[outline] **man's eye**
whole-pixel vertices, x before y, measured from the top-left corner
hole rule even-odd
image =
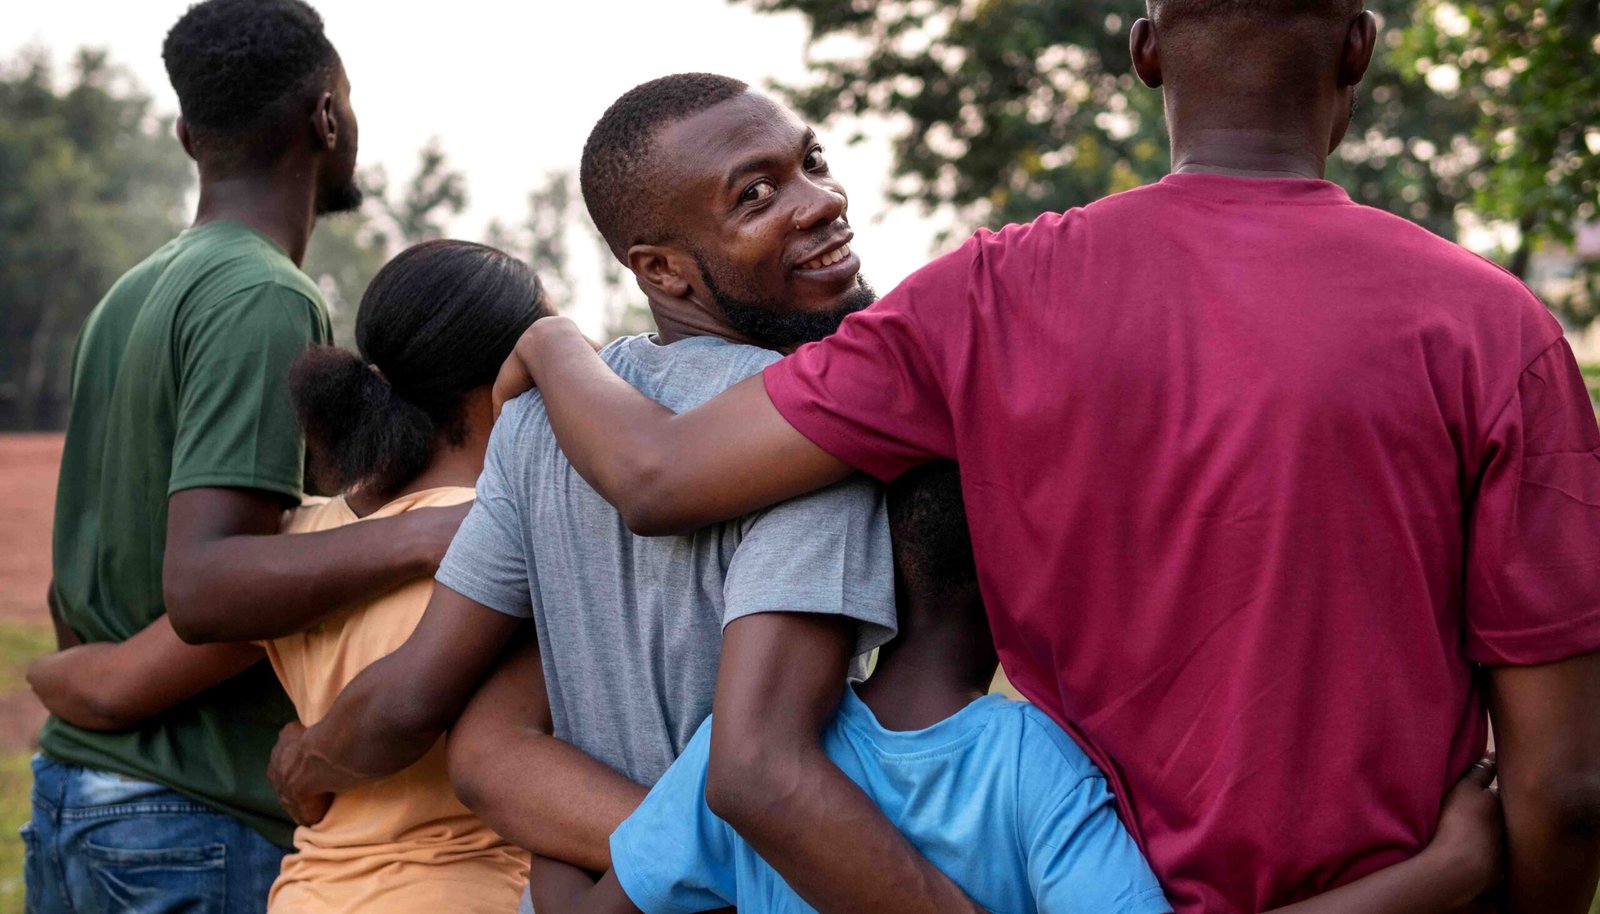
[[[818,146],[809,151],[805,160],[805,169],[812,171],[824,171],[828,169],[828,164],[824,155],[824,147]]]
[[[754,183],[744,191],[740,199],[740,203],[752,203],[761,201],[775,193],[775,186],[769,181],[764,180]]]

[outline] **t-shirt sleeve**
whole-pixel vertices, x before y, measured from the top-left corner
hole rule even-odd
[[[896,631],[892,558],[885,503],[881,487],[865,477],[854,476],[820,491],[779,504],[740,522],[745,527],[724,581],[724,626],[741,617],[764,612],[787,612],[845,616],[858,622],[857,654],[864,653],[888,641]]]
[[[736,903],[735,836],[730,827],[711,812],[704,799],[710,747],[711,720],[705,720],[684,751],[656,783],[638,809],[620,825],[610,838],[613,869],[630,901],[647,914],[686,914],[720,908]]]
[[[178,410],[168,494],[199,487],[235,487],[265,490],[297,500],[301,495],[304,465],[303,440],[287,386],[289,370],[310,345],[321,340],[319,306],[297,292],[273,283],[262,283],[194,312],[179,329]]]
[[[1523,370],[1515,394],[1490,427],[1470,520],[1466,596],[1468,656],[1488,664],[1527,665],[1553,662],[1600,648],[1600,474],[1600,430],[1582,377],[1565,339],[1558,339]]]
[[[473,601],[507,615],[530,619],[533,613],[523,512],[516,494],[523,477],[521,461],[524,448],[518,449],[523,429],[529,425],[529,399],[532,393],[507,403],[491,433],[472,508],[456,534],[436,574],[436,582]]]
[[[1036,709],[1028,708],[1018,778],[1018,802],[1029,884],[1039,911],[1054,914],[1102,912],[1109,914],[1162,914],[1172,910],[1144,856],[1118,817],[1115,803],[1103,775],[1062,730]],[[1065,777],[1063,772],[1075,772],[1077,776]]]
[[[839,331],[766,368],[763,375],[766,390],[775,407],[793,427],[818,446],[848,464],[887,482],[919,463],[956,456],[948,392],[961,383],[963,359],[973,350],[973,289],[980,280],[982,235],[922,268],[872,306],[845,319]]]

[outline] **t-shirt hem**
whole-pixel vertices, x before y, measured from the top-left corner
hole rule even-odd
[[[1557,662],[1600,649],[1600,608],[1577,618],[1530,630],[1509,632],[1475,632],[1468,635],[1468,655],[1476,662],[1492,665],[1525,666]]]
[[[282,477],[267,477],[250,474],[226,473],[199,473],[175,477],[168,481],[168,498],[178,492],[190,489],[215,487],[222,488],[244,488],[260,490],[284,495],[297,501],[303,494],[302,480]]]
[[[868,440],[842,424],[827,417],[818,407],[816,402],[796,389],[789,358],[766,367],[761,374],[770,401],[785,420],[811,442],[841,461],[885,483],[891,482],[909,467],[897,461],[884,460],[876,456],[881,450],[873,448]]]
[[[757,607],[726,611],[722,623],[723,629],[736,620],[765,613],[791,613],[801,615],[832,616],[846,619],[858,625],[855,654],[862,654],[888,643],[897,634],[897,622],[893,620],[886,622],[881,618],[868,618],[854,614],[844,609],[809,609],[791,606],[777,607]]]

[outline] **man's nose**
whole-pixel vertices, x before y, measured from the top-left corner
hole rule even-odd
[[[841,189],[821,183],[808,182],[809,186],[795,213],[795,225],[797,229],[804,230],[826,225],[838,219],[845,213],[847,206],[847,198]]]

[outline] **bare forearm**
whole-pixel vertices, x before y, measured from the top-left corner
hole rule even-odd
[[[409,678],[391,654],[362,671],[343,691],[325,718],[306,731],[290,775],[298,793],[337,793],[394,773],[420,759],[445,731],[459,709],[430,704],[423,688]]]
[[[198,646],[182,643],[164,616],[124,642],[82,645],[38,659],[26,671],[29,683],[52,714],[86,729],[113,730],[133,726],[239,674],[264,658],[261,649],[246,642]]]
[[[1268,914],[1442,914],[1459,910],[1473,900],[1471,888],[1463,888],[1461,875],[1425,853],[1313,898],[1274,910]]]
[[[1490,673],[1490,705],[1499,759],[1499,781],[1506,825],[1507,867],[1504,895],[1508,911],[1556,914],[1589,912],[1600,875],[1600,720],[1593,711],[1600,702],[1600,652],[1540,666],[1493,668]]]
[[[760,766],[764,776],[751,769],[743,779],[748,788],[723,797],[712,807],[813,907],[823,912],[869,911],[928,914],[982,910],[914,849],[865,794],[818,749],[806,751],[790,763],[767,761]]]
[[[804,438],[773,407],[760,377],[746,379],[702,407],[677,416],[617,377],[568,320],[548,317],[529,329],[513,358],[522,360],[539,388],[559,444],[578,473],[619,510],[631,530],[642,535],[680,534],[742,515],[826,486],[848,475],[851,469]]]
[[[610,868],[609,836],[643,801],[646,790],[569,744],[545,734],[525,731],[500,737],[492,751],[475,751],[470,760],[461,761],[452,745],[452,777],[458,784],[469,780],[473,786],[463,797],[465,803],[502,837],[536,854],[595,871]]]
[[[1507,875],[1504,890],[1507,911],[1547,914],[1580,913],[1590,911],[1600,876],[1600,822],[1593,811],[1579,812],[1522,795],[1510,783],[1502,786],[1507,826]]]
[[[179,634],[192,643],[273,639],[301,631],[332,612],[362,600],[372,599],[408,580],[428,574],[435,564],[425,544],[419,542],[407,517],[374,520],[326,531],[288,536],[235,535],[196,544],[178,559],[178,567],[166,569],[168,611]]]

